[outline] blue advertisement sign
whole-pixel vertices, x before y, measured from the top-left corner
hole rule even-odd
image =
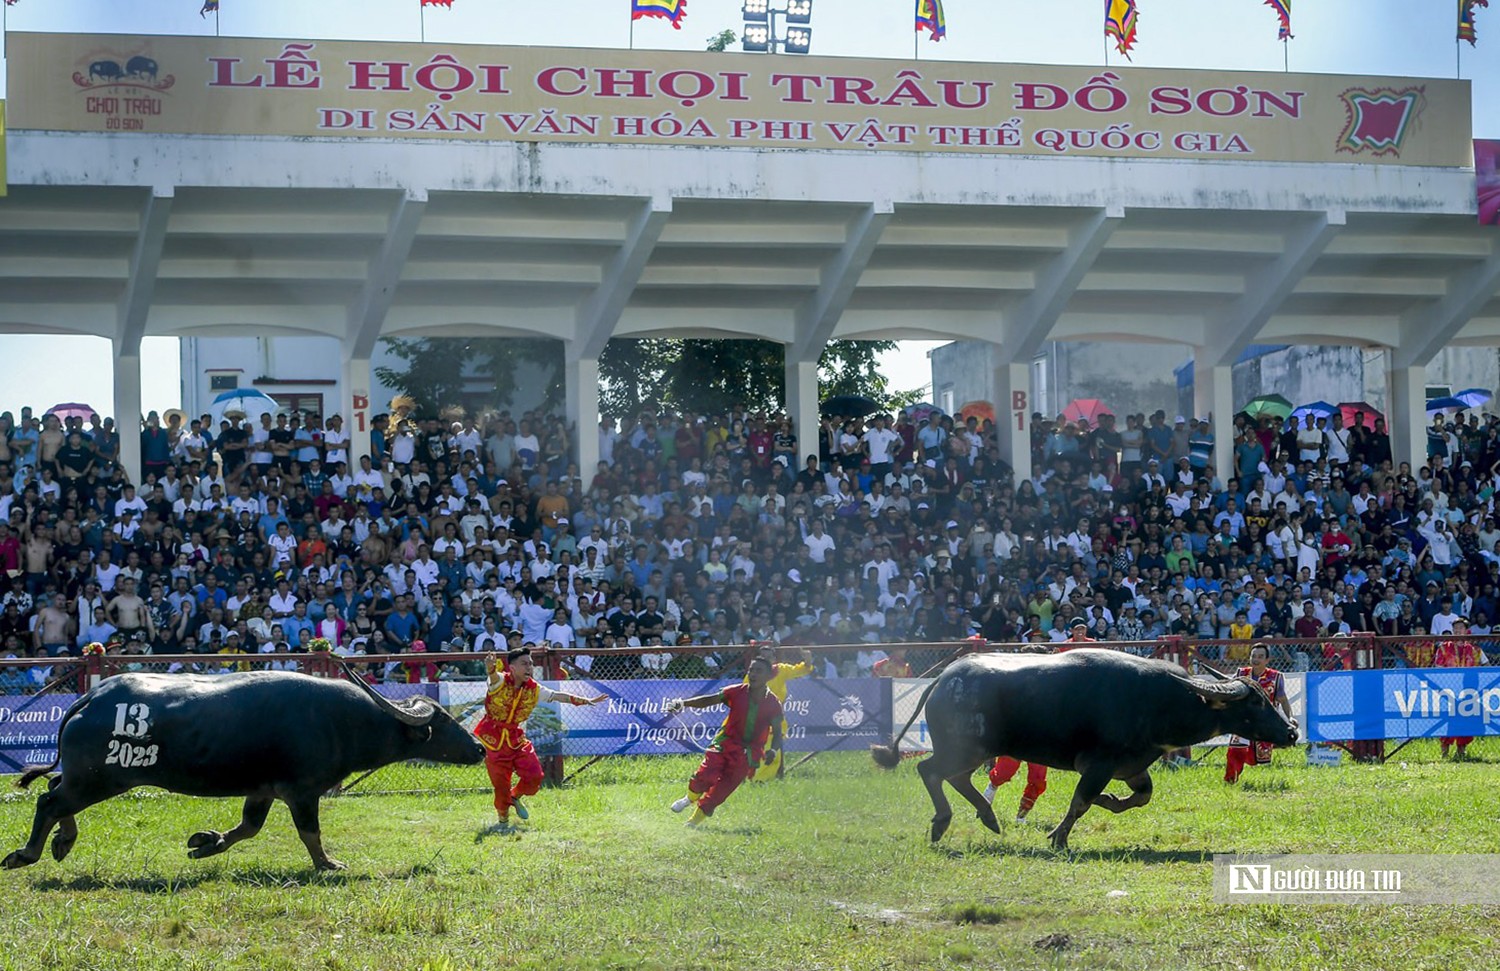
[[[58,731],[64,714],[78,698],[77,694],[50,694],[0,696],[0,774],[15,774],[33,766],[49,764],[55,757]]]
[[[1365,670],[1308,673],[1305,734],[1309,741],[1333,741],[1500,735],[1500,667]]]
[[[722,705],[667,714],[664,706],[672,699],[712,694],[736,682],[715,680],[587,681],[589,689],[607,695],[606,701],[590,707],[559,706],[560,733],[547,738],[547,750],[533,737],[539,753],[569,756],[701,754],[711,743],[727,713]],[[801,679],[790,683],[784,709],[787,726],[784,746],[787,751],[863,750],[872,744],[888,742],[891,731],[889,680],[873,679]]]

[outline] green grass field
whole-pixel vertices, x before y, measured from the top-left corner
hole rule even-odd
[[[228,829],[239,820],[239,804],[146,793],[115,799],[81,815],[79,844],[68,860],[0,874],[0,968],[570,969],[1113,968],[1486,968],[1500,949],[1500,908],[1225,907],[1211,902],[1213,852],[1500,852],[1499,765],[1424,762],[1414,750],[1407,765],[1306,769],[1292,750],[1230,789],[1219,780],[1222,764],[1159,774],[1152,805],[1117,816],[1095,809],[1073,830],[1071,858],[1049,850],[1044,831],[1060,817],[1076,777],[1056,772],[1029,825],[1006,824],[1000,837],[983,829],[965,805],[938,847],[925,840],[930,807],[910,761],[886,774],[859,753],[819,757],[776,785],[743,787],[701,831],[688,830],[666,808],[694,766],[687,758],[610,760],[531,800],[532,820],[520,835],[479,837],[493,814],[483,794],[356,796],[324,801],[324,843],[350,870],[330,875],[315,874],[282,806],[259,837],[207,862],[186,859],[185,839],[200,828]],[[20,845],[29,831],[35,792],[0,797],[0,853]],[[1012,817],[1021,777],[996,799],[1001,819]],[[479,768],[445,771],[482,782]]]

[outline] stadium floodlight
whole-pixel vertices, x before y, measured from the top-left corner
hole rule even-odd
[[[788,27],[786,34],[784,47],[787,53],[796,54],[805,54],[809,53],[811,42],[811,29],[804,27]]]
[[[806,24],[810,23],[812,0],[787,0],[786,19],[789,24]]]
[[[764,24],[750,23],[745,23],[742,34],[742,49],[746,52],[765,52],[769,51],[770,35],[770,28]]]
[[[769,15],[769,0],[743,0],[743,12],[744,20],[748,23],[764,23],[768,21]]]

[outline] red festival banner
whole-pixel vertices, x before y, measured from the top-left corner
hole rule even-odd
[[[1500,140],[1475,140],[1474,145],[1478,214],[1480,225],[1500,226]]]

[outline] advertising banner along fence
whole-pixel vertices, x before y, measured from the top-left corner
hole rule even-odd
[[[230,38],[30,33],[12,35],[8,75],[13,129],[49,131],[709,146],[1294,162],[1348,162],[1463,167],[1473,162],[1469,81],[1300,74],[827,58],[783,58],[707,53]]]
[[[1500,735],[1500,667],[1316,672],[1308,673],[1305,735],[1311,741],[1333,741]]]
[[[589,690],[605,694],[608,700],[595,706],[539,705],[526,725],[527,734],[540,756],[651,755],[700,754],[710,745],[727,712],[723,705],[668,714],[664,710],[668,700],[711,694],[735,682],[717,680],[587,681]],[[890,680],[872,679],[803,679],[790,682],[784,709],[787,726],[784,747],[791,752],[858,751],[888,740],[891,728]],[[482,683],[446,683],[444,704],[471,725],[480,715],[471,709],[482,699],[485,687]],[[545,682],[564,691],[578,682]]]

